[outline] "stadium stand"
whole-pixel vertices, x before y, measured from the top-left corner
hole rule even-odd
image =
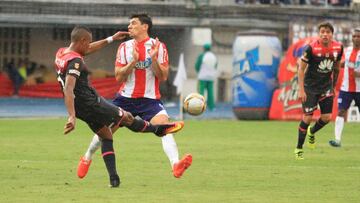
[[[191,51],[198,52],[197,48],[190,43],[190,29],[194,27],[208,27],[212,29],[213,35],[214,51],[219,55],[223,66],[219,67],[226,75],[230,75],[231,69],[231,58],[232,42],[238,31],[253,29],[263,29],[277,32],[284,43],[285,48],[288,43],[289,33],[292,33],[290,22],[314,22],[324,19],[329,19],[339,21],[356,22],[360,17],[360,13],[352,7],[338,7],[330,5],[298,5],[294,2],[290,4],[282,4],[274,5],[277,1],[269,1],[269,5],[264,1],[247,1],[242,3],[234,0],[221,1],[217,0],[112,0],[106,1],[98,0],[4,0],[0,2],[0,62],[2,66],[12,58],[18,60],[25,58],[35,61],[48,67],[52,67],[53,59],[53,54],[58,47],[63,45],[67,40],[72,26],[76,24],[85,24],[91,28],[95,39],[104,38],[118,29],[126,29],[130,13],[145,12],[154,17],[154,22],[157,26],[155,31],[158,37],[168,43],[168,47],[179,47],[169,51],[171,67],[176,67],[180,52],[186,52],[189,79],[196,75],[190,64],[194,64],[194,55]],[[93,67],[104,68],[108,70],[113,70],[113,53],[116,48],[115,43],[101,57],[89,62]],[[6,94],[6,88],[12,88],[8,83],[1,87],[2,95]],[[46,53],[39,53],[43,48],[39,46],[43,44],[46,48]],[[20,96],[25,90],[21,89]]]

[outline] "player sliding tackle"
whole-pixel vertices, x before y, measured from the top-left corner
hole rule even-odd
[[[87,123],[91,130],[101,138],[102,145],[101,146],[102,155],[110,178],[110,187],[118,187],[120,183],[120,179],[116,170],[115,157],[113,146],[113,134],[118,128],[120,124],[126,126],[131,130],[137,132],[151,132],[161,137],[169,133],[173,133],[182,129],[184,125],[183,122],[168,123],[160,125],[153,125],[139,118],[134,118],[131,114],[120,108],[108,102],[102,97],[98,95],[94,88],[89,85],[88,76],[89,70],[84,62],[83,56],[95,52],[114,40],[121,40],[129,33],[125,32],[118,32],[111,37],[94,42],[92,42],[92,35],[90,30],[86,27],[78,26],[73,29],[71,33],[71,43],[68,47],[60,48],[56,54],[55,64],[59,82],[63,91],[65,103],[69,116],[64,128],[64,135],[75,129],[77,117]]]

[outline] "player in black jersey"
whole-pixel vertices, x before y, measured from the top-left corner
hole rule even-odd
[[[116,170],[115,157],[113,146],[113,140],[112,135],[118,128],[120,124],[126,126],[131,130],[137,132],[152,132],[161,137],[168,133],[176,132],[183,128],[183,122],[177,122],[161,125],[153,125],[139,118],[134,118],[131,114],[108,102],[105,99],[98,95],[94,88],[89,85],[88,76],[89,71],[83,60],[83,56],[91,53],[103,47],[114,40],[122,39],[126,36],[127,32],[118,32],[109,38],[93,42],[91,32],[87,27],[77,26],[71,31],[71,43],[69,47],[61,48],[57,52],[55,61],[58,80],[63,90],[65,103],[69,116],[64,128],[64,135],[75,129],[76,117],[86,122],[93,132],[97,134],[102,139],[102,155],[110,177],[110,187],[118,187],[121,182]]]
[[[295,155],[296,159],[303,159],[303,145],[307,134],[308,136],[308,144],[309,148],[315,148],[315,136],[314,134],[327,124],[331,118],[333,103],[334,87],[335,87],[340,67],[340,62],[343,52],[343,47],[341,43],[333,40],[334,27],[328,22],[324,22],[318,25],[319,38],[311,43],[306,47],[301,59],[298,72],[299,88],[299,98],[302,102],[304,116],[299,126],[298,133],[298,139],[297,146],[295,150]],[[312,127],[309,126],[312,119],[313,113],[317,108],[318,104],[320,106],[321,116]]]

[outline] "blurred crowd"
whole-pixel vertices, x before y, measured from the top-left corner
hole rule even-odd
[[[328,5],[335,6],[350,6],[352,1],[353,0],[236,0],[234,1],[238,4],[273,4],[277,5],[281,4],[288,5],[314,5],[319,6],[323,5],[324,6]]]

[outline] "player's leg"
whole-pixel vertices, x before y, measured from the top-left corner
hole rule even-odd
[[[150,132],[160,137],[164,136],[168,133],[174,133],[180,131],[184,127],[184,123],[181,121],[169,123],[164,123],[160,125],[153,125],[147,121],[144,120],[138,117],[134,118],[131,113],[125,111],[118,107],[116,107],[111,104],[105,104],[109,107],[101,112],[107,112],[107,111],[111,114],[112,111],[115,111],[121,117],[119,121],[114,126],[113,124],[111,129],[113,133],[119,128],[119,124],[125,126],[131,130],[135,132],[139,132],[146,133]],[[78,165],[78,177],[81,178],[85,177],[89,169],[92,159],[93,154],[98,150],[101,145],[101,141],[97,135],[95,134],[85,154],[85,156],[81,157],[80,161]],[[117,115],[113,115],[114,118]]]
[[[311,122],[313,113],[316,110],[317,106],[317,96],[313,94],[309,93],[307,93],[306,101],[302,103],[303,117],[303,118],[300,123],[298,129],[298,138],[297,145],[294,151],[296,160],[297,159],[303,159],[303,147],[307,133],[307,130]]]
[[[120,184],[120,179],[117,173],[116,169],[116,165],[115,152],[113,147],[113,143],[112,134],[110,127],[104,126],[98,132],[97,130],[97,135],[102,138],[102,143],[101,147],[102,155],[104,161],[110,178],[110,186],[113,187],[118,187]]]
[[[103,140],[104,135],[101,135],[97,133],[100,129],[103,129],[103,126],[107,126],[107,127],[111,133],[111,146],[112,144],[112,134],[111,127],[116,126],[120,123],[123,116],[123,112],[118,110],[119,108],[111,104],[104,99],[100,98],[99,102],[87,108],[87,111],[92,113],[86,115],[89,127],[96,133],[93,138],[84,156],[80,160],[78,166],[77,173],[79,178],[85,177],[91,164],[93,155],[101,146],[103,152],[103,148],[110,145],[108,140]],[[108,143],[105,146],[104,143]],[[106,129],[106,133],[108,133]]]
[[[330,146],[336,147],[340,147],[341,145],[341,138],[345,120],[345,118],[347,110],[350,106],[352,99],[351,93],[343,92],[345,91],[340,91],[338,99],[338,112],[337,116],[335,120],[335,126],[334,130],[335,136],[335,140],[330,140],[329,142]]]
[[[134,132],[149,133],[153,133],[158,136],[161,137],[165,136],[168,133],[174,133],[182,129],[184,125],[185,124],[181,121],[175,122],[169,123],[171,122],[160,123],[156,125],[142,119],[143,118],[137,117],[133,117],[130,113],[126,112],[124,112],[126,116],[124,116],[126,117],[122,120],[121,125],[125,126],[129,129]]]
[[[213,110],[215,106],[214,97],[214,91],[213,87],[214,83],[213,81],[207,81],[207,93],[208,97],[207,100],[207,104],[210,110]]]
[[[80,161],[79,161],[77,173],[79,178],[84,178],[86,175],[92,162],[92,157],[99,148],[100,148],[101,144],[101,138],[96,134],[95,133],[86,152],[84,156],[80,158]]]
[[[206,87],[205,81],[199,80],[198,82],[199,88],[198,86],[199,90],[199,94],[203,95],[204,97],[205,85]]]
[[[172,133],[170,133],[160,139],[162,139],[162,143],[163,149],[169,160],[173,171],[173,175],[177,178],[180,178],[185,171],[185,170],[189,168],[192,163],[192,155],[190,154],[185,155],[180,161],[179,159],[179,155],[178,148],[176,142]],[[166,111],[160,111],[159,113],[152,118],[150,122],[154,124],[158,124],[167,123],[169,122],[168,114],[167,116]]]
[[[308,127],[310,124],[312,117],[312,113],[304,114],[303,118],[300,123],[298,129],[298,138],[297,145],[294,151],[296,160],[297,159],[303,159],[303,147],[305,140],[307,132]]]
[[[328,124],[331,119],[332,114],[333,102],[333,96],[327,96],[319,99],[319,103],[321,114],[320,118],[317,120],[314,126],[310,128],[310,133],[313,135],[321,129],[326,125]]]

